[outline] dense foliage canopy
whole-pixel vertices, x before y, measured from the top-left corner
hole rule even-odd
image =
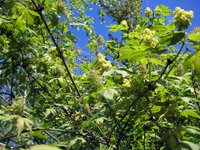
[[[141,0],[130,1],[130,6],[134,6],[135,13],[128,4],[128,0],[118,2],[113,0],[103,1],[89,0],[0,0],[0,110],[0,148],[29,149],[33,150],[46,149],[50,150],[65,149],[146,149],[155,150],[159,149],[170,150],[180,149],[199,150],[200,146],[200,46],[200,31],[199,26],[188,34],[186,30],[190,25],[190,19],[195,16],[192,11],[186,11],[178,7],[173,11],[162,5],[156,7],[154,11],[147,7],[143,16],[139,18]],[[97,35],[93,29],[93,18],[86,15],[86,11],[94,5],[99,6],[100,17],[106,14],[114,18],[119,23],[111,25],[109,32],[119,32],[123,38],[119,42],[113,38],[105,42],[102,35]],[[72,29],[84,30],[89,40],[87,47],[91,52],[87,53],[77,46],[77,37],[71,33]],[[125,18],[121,18],[124,12],[126,12]],[[123,9],[127,4],[128,9]]]

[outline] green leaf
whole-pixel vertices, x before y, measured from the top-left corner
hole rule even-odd
[[[104,89],[99,93],[104,97],[104,98],[109,100],[113,100],[115,95],[119,94],[118,93],[115,89],[111,88],[106,88]]]
[[[62,150],[58,148],[53,146],[43,145],[37,145],[30,147],[29,150]]]
[[[7,19],[0,18],[0,25],[3,23],[7,23],[12,21],[5,20]]]
[[[31,15],[40,17],[40,16],[37,12],[30,10],[29,11],[29,12]]]
[[[87,127],[91,124],[91,121],[89,120],[85,121],[84,121],[81,126],[83,129]]]
[[[49,108],[45,110],[47,111],[44,113],[46,117],[50,115],[50,114],[54,115],[56,112],[57,111],[53,108]]]
[[[182,100],[189,104],[191,101],[196,102],[200,102],[200,101],[195,98],[189,97],[181,97]]]
[[[187,109],[181,112],[182,117],[183,116],[187,118],[188,118],[188,116],[194,117],[195,118],[200,119],[200,115],[196,113],[196,112],[192,110]]]
[[[21,15],[19,18],[18,16],[18,19],[16,21],[16,25],[23,31],[27,30],[26,29],[26,22]]]
[[[181,41],[184,37],[185,36],[185,32],[183,31],[176,31],[169,33],[160,37],[161,41],[160,39],[160,44],[167,45],[172,45],[176,44]]]
[[[200,81],[200,50],[197,54],[196,52],[195,59],[193,61],[195,69],[195,74],[197,79]]]
[[[169,137],[169,146],[171,149],[175,149],[177,145],[177,140],[176,136],[172,135]]]
[[[118,30],[119,30],[118,25],[110,25],[109,29],[110,27],[110,30],[108,31],[115,32]]]
[[[200,42],[200,33],[192,33],[188,35],[188,39],[195,42]]]
[[[116,70],[116,73],[121,74],[123,78],[129,76],[130,75],[127,71],[123,70]]]
[[[105,118],[106,117],[102,117],[95,119],[95,122],[98,124],[102,124],[104,122]]]
[[[4,114],[4,111],[2,110],[0,110],[0,115]]]
[[[185,126],[185,130],[193,134],[195,134],[200,135],[200,128],[193,126]]]
[[[102,76],[106,76],[104,77],[108,76],[111,76],[114,72],[114,70],[112,69],[108,71],[104,71],[104,72]]]
[[[129,27],[127,26],[125,26],[121,24],[119,26],[118,24],[118,29],[121,31],[127,31]]]
[[[182,141],[180,145],[179,145],[177,149],[180,150],[199,150],[200,149],[200,145],[194,143],[189,141]]]
[[[25,128],[25,127],[30,128],[30,125],[34,123],[30,120],[26,118],[18,117],[17,120],[17,124],[16,124],[18,135],[18,137],[21,133]]]
[[[172,15],[171,12],[172,12],[168,7],[163,5],[159,5],[160,10],[161,8],[162,14],[162,15],[167,16],[171,16]]]
[[[36,131],[32,131],[29,133],[27,134],[30,135],[32,137],[41,139],[45,139],[45,136],[42,132],[44,131],[38,131],[40,130]]]
[[[146,53],[144,49],[142,50],[143,49],[139,50],[136,50],[136,49],[132,47],[126,46],[127,47],[123,47],[119,49],[120,53],[120,58],[118,59],[122,60],[127,59],[132,62],[141,60],[141,59],[145,58]],[[138,47],[137,47],[138,49],[140,48]]]
[[[17,124],[16,124],[18,135],[19,136],[24,129],[25,125],[23,118],[19,117],[17,120]]]
[[[156,58],[150,58],[150,62],[152,62],[154,64],[162,66],[165,66],[165,64],[160,60]]]
[[[171,23],[166,26],[168,30],[172,30],[171,31],[175,29],[177,27],[173,24],[175,23]]]
[[[86,143],[86,140],[84,138],[80,137],[78,137],[74,138],[74,139],[70,141],[69,145],[67,145],[67,149],[68,147],[69,149],[74,145],[78,143],[79,144]]]

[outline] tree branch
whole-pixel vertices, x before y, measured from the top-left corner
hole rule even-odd
[[[0,98],[4,101],[9,105],[12,105],[12,103],[7,100],[1,95],[0,94]]]
[[[128,108],[125,113],[121,120],[119,121],[122,122],[123,122],[123,121],[126,117],[131,109],[138,101],[140,99],[145,96],[146,96],[146,95],[149,91],[153,91],[155,90],[155,86],[156,84],[162,77],[165,73],[169,65],[173,63],[177,58],[181,52],[185,44],[185,42],[182,42],[181,48],[179,50],[175,57],[171,60],[167,60],[166,66],[164,68],[162,72],[158,78],[158,79],[150,83],[150,85],[148,85],[148,86],[142,93],[138,95]],[[130,120],[131,116],[129,116],[129,117],[122,128],[121,127],[121,132],[119,132],[119,135],[124,132],[124,130],[126,126]],[[120,144],[121,139],[119,138],[116,145],[119,146]]]
[[[59,56],[62,61],[67,72],[70,78],[70,80],[71,80],[74,87],[79,97],[81,97],[81,95],[75,82],[69,69],[69,68],[66,63],[63,55],[58,44],[57,43],[52,33],[51,32],[51,31],[48,25],[47,26],[47,22],[46,22],[41,10],[35,2],[34,0],[31,0],[33,4],[37,10],[37,11],[39,14],[49,34],[53,42],[56,47],[57,53],[58,51]]]

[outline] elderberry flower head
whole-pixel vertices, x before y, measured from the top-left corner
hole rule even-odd
[[[190,18],[191,20],[194,16],[193,15],[193,11],[189,10],[191,11],[184,11],[186,10],[179,8],[181,7],[176,7],[174,13],[174,23],[176,26],[177,27],[180,29],[185,29],[191,25]]]

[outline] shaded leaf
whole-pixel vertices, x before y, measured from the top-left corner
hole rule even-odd
[[[200,146],[197,144],[193,143],[189,141],[182,141],[180,145],[179,145],[177,149],[180,150],[199,150],[200,148]]]
[[[193,126],[186,126],[185,129],[191,133],[193,134],[197,134],[200,135],[200,128]]]
[[[80,137],[78,137],[74,138],[74,139],[70,141],[69,145],[67,145],[67,149],[68,147],[69,149],[74,145],[78,143],[79,144],[86,143],[86,140],[84,138]]]
[[[187,109],[181,112],[182,117],[183,116],[187,118],[188,118],[188,116],[194,117],[195,118],[200,119],[200,115],[196,113],[196,112],[192,110]]]

